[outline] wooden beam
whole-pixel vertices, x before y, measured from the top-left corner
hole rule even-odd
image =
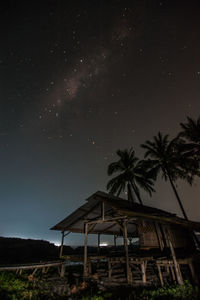
[[[114,246],[116,247],[117,246],[116,241],[117,237],[118,236],[114,235]]]
[[[65,264],[62,264],[61,266],[60,277],[63,278],[65,274]]]
[[[128,249],[127,236],[127,220],[124,220],[124,245],[125,249],[126,261],[126,266],[127,278],[127,282],[130,283],[131,276],[130,272],[129,259]]]
[[[198,231],[199,229],[200,231],[200,224],[199,222],[191,221],[186,220],[175,216],[165,217],[164,216],[160,217],[155,215],[143,213],[135,212],[131,210],[118,208],[118,210],[116,207],[116,211],[120,214],[126,215],[126,217],[137,216],[135,217],[145,219],[149,220],[149,219],[157,221],[160,223],[167,224],[175,224],[183,226],[187,228],[191,228]]]
[[[96,224],[100,223],[104,223],[108,222],[106,223],[112,222],[118,220],[128,219],[127,218],[126,216],[120,216],[121,217],[106,218],[108,219],[103,218],[105,219],[93,220],[85,220],[84,222],[89,224],[93,224],[96,223]]]
[[[89,224],[88,227],[88,234],[95,228],[96,224]]]
[[[63,248],[65,233],[65,231],[63,231],[62,234],[61,244],[60,248],[60,252],[59,257],[61,258],[63,254]]]
[[[53,261],[55,262],[50,262],[34,264],[29,264],[13,266],[8,266],[0,267],[0,271],[10,271],[17,270],[19,272],[21,270],[37,269],[41,268],[41,269],[49,267],[61,266],[61,265],[66,263],[62,261],[56,261],[58,262]]]
[[[120,228],[124,235],[124,228],[121,223],[117,220],[115,220],[115,222]]]
[[[105,208],[104,201],[102,201],[101,206],[101,216],[102,220],[104,220],[105,214]]]
[[[157,237],[159,246],[161,251],[163,251],[164,245],[162,238],[162,237],[159,226],[158,226],[157,222],[154,222],[155,230]]]
[[[170,249],[172,256],[173,261],[175,269],[175,271],[177,279],[178,284],[183,285],[183,280],[180,268],[180,266],[177,261],[176,254],[175,256],[175,251],[173,246],[170,234],[167,228],[165,230],[168,240]]]
[[[192,260],[189,264],[190,271],[193,279],[195,283],[198,283],[198,280],[196,276],[193,264]]]
[[[106,232],[111,228],[117,225],[115,224],[117,223],[114,223],[110,225],[100,232],[103,234],[105,233],[103,232]]]
[[[146,273],[147,261],[142,261],[141,266],[142,275],[142,279],[143,283],[146,283]]]
[[[97,252],[99,255],[100,251],[100,234],[98,234],[98,245]]]
[[[170,266],[170,269],[173,282],[176,282],[176,279],[173,266]]]
[[[83,273],[84,277],[87,277],[88,273],[87,266],[87,244],[88,228],[88,223],[85,223],[84,228],[85,226],[85,233],[84,248],[84,275]]]
[[[108,276],[109,282],[111,279],[112,273],[111,262],[111,261],[108,257]]]
[[[161,270],[161,266],[157,264],[158,271],[161,284],[162,288],[164,285],[164,283]]]

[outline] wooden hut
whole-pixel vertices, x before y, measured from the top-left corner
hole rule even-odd
[[[63,220],[50,229],[55,230],[62,231],[62,240],[61,244],[60,257],[62,257],[64,240],[65,236],[71,233],[82,233],[85,235],[84,250],[84,277],[90,276],[91,270],[90,263],[92,258],[88,257],[87,246],[88,234],[94,234],[98,235],[98,246],[99,246],[101,234],[114,236],[114,240],[118,237],[123,237],[125,253],[124,257],[117,259],[124,262],[126,266],[126,278],[128,283],[134,282],[133,277],[132,266],[141,265],[142,282],[146,284],[146,271],[148,261],[152,260],[156,261],[161,283],[163,286],[163,280],[161,271],[162,267],[171,268],[172,276],[178,283],[182,284],[183,282],[180,266],[181,263],[189,265],[192,275],[195,276],[191,258],[195,245],[193,238],[194,231],[200,231],[200,223],[186,220],[178,217],[174,214],[162,210],[147,206],[142,205],[135,203],[131,205],[127,200],[102,192],[97,192],[87,199],[85,204],[80,207]],[[165,249],[169,249],[171,254],[171,258],[166,258],[162,259],[158,257],[144,257],[144,253],[140,256],[134,257],[134,253],[129,254],[128,243],[128,238],[139,237],[139,245],[141,250],[159,249],[161,254]],[[179,248],[183,249],[182,253],[187,251],[187,257],[182,257],[181,260],[177,258],[175,250]],[[111,280],[112,266],[112,262],[116,260],[111,257],[108,261],[109,269],[108,276]],[[191,249],[190,253],[188,253],[188,249]],[[96,255],[95,259],[99,259]]]

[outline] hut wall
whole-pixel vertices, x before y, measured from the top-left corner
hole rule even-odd
[[[191,234],[189,230],[187,229],[181,228],[174,226],[170,226],[169,229],[171,240],[174,248],[183,248],[192,247],[193,243]],[[169,246],[168,244],[168,240],[167,242],[167,246]]]
[[[157,248],[159,247],[159,243],[157,235],[155,230],[155,226],[153,222],[146,221],[142,221],[138,226],[138,230],[140,247],[143,248]]]

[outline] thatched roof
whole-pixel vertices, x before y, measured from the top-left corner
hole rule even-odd
[[[118,220],[122,219],[125,217],[129,219],[127,231],[128,229],[128,235],[132,235],[136,229],[137,222],[141,220],[149,220],[164,224],[169,224],[181,226],[193,229],[194,230],[200,231],[200,223],[198,222],[188,221],[182,218],[177,217],[175,214],[170,213],[163,210],[135,203],[132,206],[128,201],[118,197],[116,197],[106,193],[98,191],[87,199],[85,204],[80,207],[63,220],[51,228],[51,230],[67,231],[71,232],[82,233],[84,232],[84,222],[87,220],[97,220],[101,218],[101,205],[104,201],[105,211],[105,220],[109,220],[112,218],[118,218]],[[96,233],[103,234],[122,235],[120,227],[116,222],[114,223],[109,221],[97,224],[91,228],[89,233],[98,234]]]

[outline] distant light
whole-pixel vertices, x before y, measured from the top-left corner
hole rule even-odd
[[[108,246],[108,243],[100,243],[100,247],[104,247]]]
[[[52,243],[56,246],[60,246],[60,243],[58,242],[54,242]]]

